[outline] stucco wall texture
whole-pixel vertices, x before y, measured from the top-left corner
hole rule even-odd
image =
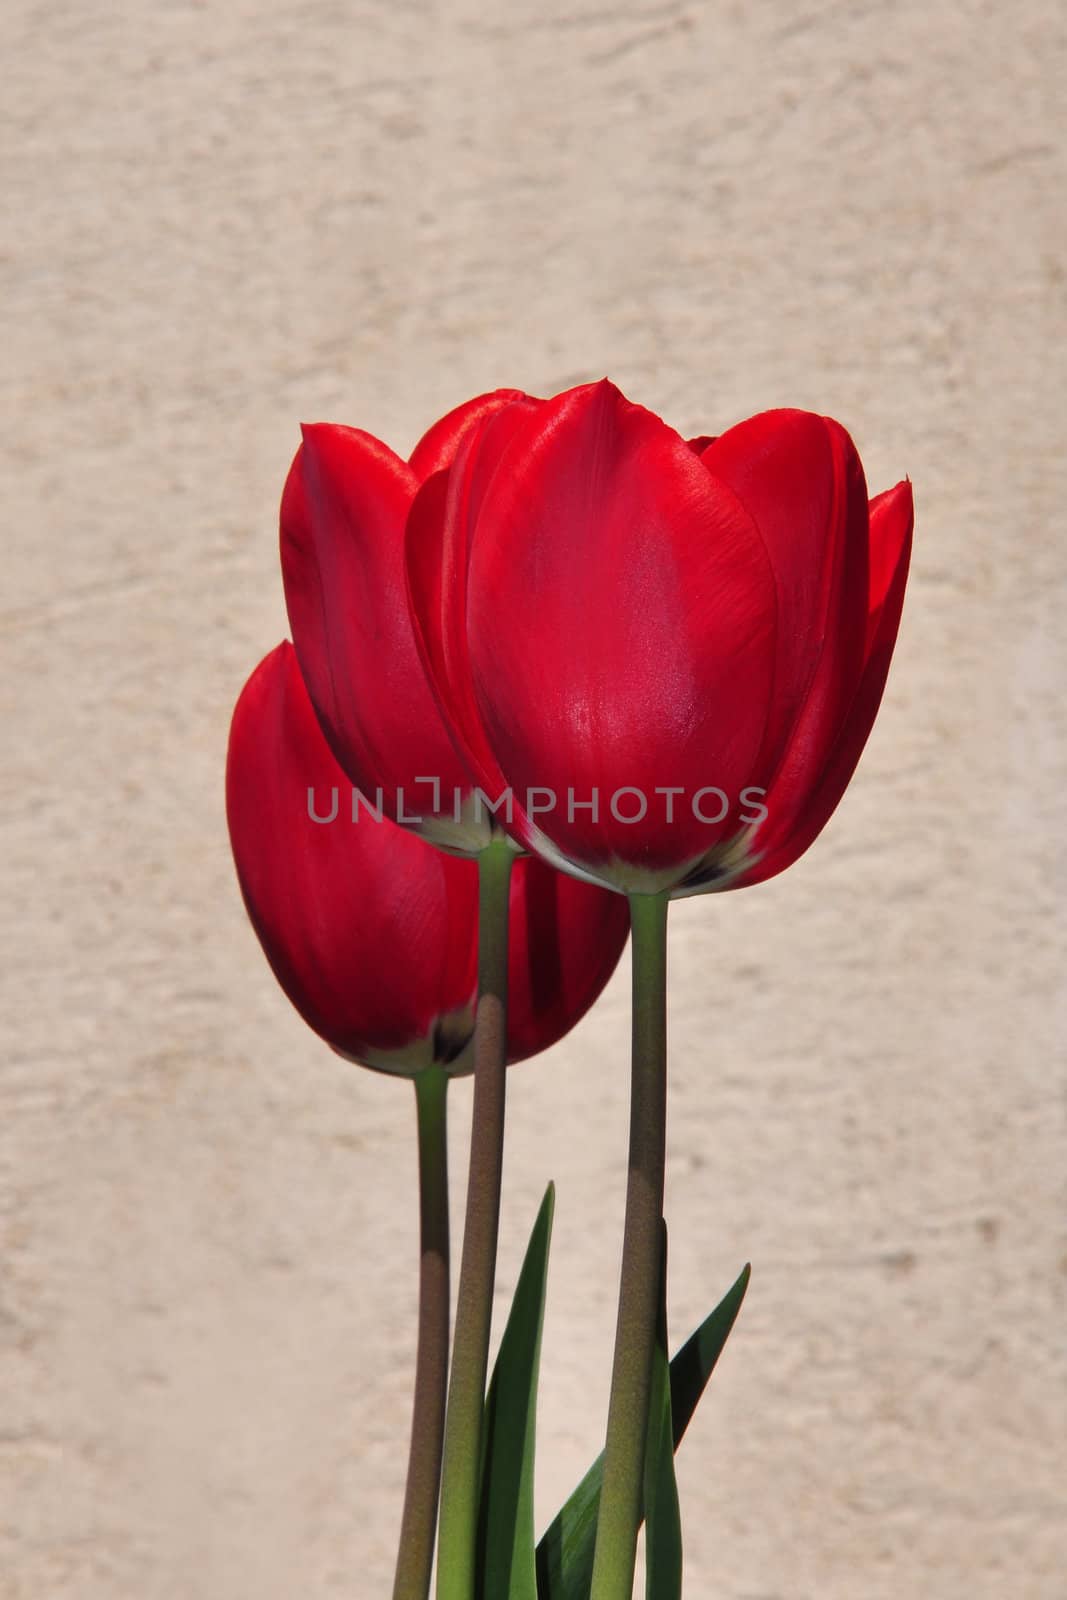
[[[407,1443],[416,1285],[413,1101],[408,1087],[341,1064],[305,1028],[277,989],[242,913],[225,836],[221,780],[229,712],[246,674],[286,630],[276,551],[277,502],[301,419],[348,420],[407,450],[429,421],[465,396],[502,383],[544,394],[605,373],[686,432],[713,431],[766,406],[796,404],[839,416],[856,436],[874,489],[911,475],[918,513],[914,572],[886,701],[857,778],[822,841],[788,874],[751,892],[686,901],[672,910],[669,1194],[672,1340],[683,1338],[751,1258],[749,1302],[679,1457],[688,1600],[1059,1600],[1067,1591],[1063,987],[1065,223],[1061,92],[1067,67],[1063,13],[1051,3],[565,4],[270,3],[12,4],[5,10],[3,338],[3,915],[0,1161],[0,1593],[4,1600],[372,1600],[389,1592]],[[600,1005],[562,1046],[511,1074],[497,1332],[545,1180],[558,1182],[536,1474],[542,1526],[599,1448],[605,1417],[622,1220],[627,1104],[627,962]],[[452,1094],[452,1202],[461,1220],[470,1083]]]

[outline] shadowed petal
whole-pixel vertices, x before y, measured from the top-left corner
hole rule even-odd
[[[297,657],[315,709],[333,751],[353,782],[372,797],[382,787],[387,814],[396,817],[402,804],[411,815],[430,811],[433,793],[428,785],[414,786],[418,777],[436,777],[445,792],[469,787],[469,779],[442,722],[420,659],[410,616],[404,567],[404,527],[417,484],[411,468],[379,441],[357,430],[324,424],[308,427],[286,483],[281,508],[281,555],[286,601]]]
[[[775,577],[777,605],[776,643],[772,707],[764,747],[750,781],[770,785],[792,741],[801,740],[806,760],[794,759],[789,768],[799,783],[817,766],[834,739],[852,697],[863,660],[867,583],[867,494],[861,462],[848,434],[833,420],[798,410],[776,410],[758,415],[724,432],[701,456],[709,472],[727,484],[749,512],[763,539]]]
[[[739,887],[764,881],[788,867],[809,848],[833,814],[853,774],[874,722],[883,694],[899,626],[910,559],[913,524],[913,507],[910,483],[904,482],[876,497],[870,504],[871,552],[868,612],[870,623],[865,662],[854,697],[832,747],[824,759],[817,781],[779,806],[774,788],[768,798],[768,818],[757,833],[753,847],[762,854],[753,869],[729,887]]]

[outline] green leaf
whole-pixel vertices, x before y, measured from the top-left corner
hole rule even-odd
[[[602,1452],[545,1532],[537,1548],[538,1600],[588,1600],[591,1581],[597,1517],[603,1470]],[[751,1269],[747,1264],[727,1294],[670,1362],[672,1431],[675,1450],[680,1443],[735,1321],[748,1286]]]
[[[588,1600],[591,1584],[597,1519],[603,1472],[602,1451],[541,1538],[536,1553],[539,1600]]]
[[[746,1264],[734,1284],[716,1307],[676,1354],[670,1364],[673,1441],[676,1450],[681,1441],[734,1324],[747,1290],[751,1274],[750,1264]]]
[[[653,1354],[644,1473],[646,1600],[680,1600],[682,1579],[682,1544],[680,1511],[674,1465],[670,1371],[667,1350],[666,1286],[667,1234],[665,1223],[661,1223],[661,1257],[659,1302],[656,1343]]]
[[[488,1392],[485,1411],[477,1565],[478,1600],[537,1600],[533,1495],[536,1399],[548,1256],[554,1206],[554,1185],[549,1184],[532,1232]]]

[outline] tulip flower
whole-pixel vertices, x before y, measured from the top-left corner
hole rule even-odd
[[[368,433],[325,423],[306,428],[284,490],[281,509],[282,572],[295,649],[319,721],[338,761],[352,781],[397,821],[451,851],[478,856],[480,873],[480,938],[470,1179],[459,1291],[442,1506],[442,1542],[453,1570],[473,1572],[478,1449],[470,1442],[480,1418],[487,1365],[504,1126],[508,949],[508,881],[514,853],[440,712],[423,665],[407,597],[405,525],[420,485],[448,468],[469,435],[497,412],[533,403],[515,390],[501,390],[472,399],[433,425],[406,462]],[[456,1591],[462,1595],[471,1584],[460,1577]]]
[[[320,723],[336,757],[349,779],[392,818],[451,850],[476,854],[488,844],[493,831],[492,812],[473,803],[471,773],[454,745],[425,675],[408,606],[404,548],[405,523],[417,490],[424,479],[449,466],[464,439],[485,418],[526,397],[514,390],[498,390],[464,403],[431,426],[406,462],[381,441],[358,429],[326,423],[306,425],[283,491],[280,520],[283,584],[297,659]]]
[[[234,715],[227,766],[227,810],[235,862],[249,916],[280,984],[307,1023],[343,1056],[380,1070],[410,1076],[436,1064],[450,1074],[469,1073],[476,987],[478,882],[475,863],[443,853],[385,819],[379,822],[363,797],[355,801],[358,821],[352,822],[352,788],[323,739],[291,646],[284,642],[264,659],[243,690]],[[611,976],[627,937],[628,917],[617,899],[530,859],[520,859],[510,881],[508,1060],[520,1061],[553,1045],[580,1020]]]
[[[912,528],[911,486],[906,481],[869,502],[860,460],[846,431],[833,420],[789,409],[759,414],[713,439],[686,440],[604,380],[539,403],[520,397],[480,420],[461,440],[453,464],[423,484],[408,522],[409,581],[420,649],[454,739],[485,792],[507,797],[515,839],[564,868],[625,892],[683,895],[755,884],[783,870],[811,845],[837,805],[866,741],[882,694],[901,612]]]
[[[291,646],[284,642],[263,660],[241,692],[231,726],[226,779],[227,816],[238,877],[251,921],[280,984],[304,1019],[341,1055],[380,1070],[414,1078],[418,1112],[422,1233],[419,1342],[411,1456],[395,1591],[398,1600],[425,1595],[428,1587],[440,1465],[448,1339],[448,1263],[444,1093],[448,1076],[471,1070],[477,977],[479,874],[474,862],[441,852],[372,811],[354,792],[323,737]],[[533,858],[520,861],[510,879],[508,965],[512,1001],[507,1024],[507,1058],[516,1061],[546,1048],[568,1031],[592,1004],[616,965],[628,932],[628,911],[619,897],[561,875]]]
[[[912,533],[912,498],[906,481],[869,502],[861,462],[845,429],[830,419],[791,409],[760,414],[713,438],[687,440],[604,380],[538,403],[521,396],[481,418],[459,443],[452,461],[423,482],[408,517],[409,590],[420,651],[454,741],[480,786],[507,804],[504,817],[519,844],[568,870],[630,896],[633,931],[634,1030],[630,1158],[619,1310],[591,1600],[631,1600],[655,1326],[665,1143],[666,921],[669,898],[757,883],[783,870],[811,845],[843,795],[877,713],[900,620]]]

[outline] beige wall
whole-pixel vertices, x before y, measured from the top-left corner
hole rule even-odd
[[[915,570],[886,704],[857,780],[821,844],[788,875],[751,893],[686,902],[672,913],[671,1321],[681,1338],[750,1257],[754,1283],[734,1340],[680,1456],[689,1600],[1057,1600],[1064,1592],[1064,859],[1064,304],[1063,21],[1050,3],[748,4],[281,3],[13,4],[8,8],[2,179],[9,206],[2,271],[4,864],[0,1158],[0,1595],[7,1600],[280,1600],[386,1596],[400,1504],[414,1328],[412,1107],[405,1087],[339,1066],[288,1010],[245,923],[232,877],[220,800],[227,717],[245,673],[285,629],[276,555],[276,505],[300,419],[346,419],[406,447],[441,409],[498,382],[548,392],[605,373],[685,430],[713,431],[764,406],[790,402],[837,414],[855,433],[875,488],[911,474],[918,514]],[[499,1288],[507,1296],[544,1180],[559,1183],[537,1487],[545,1521],[601,1440],[621,1224],[627,1002],[625,973],[566,1045],[513,1075]],[[454,1094],[454,1197],[460,1201],[469,1092]]]

